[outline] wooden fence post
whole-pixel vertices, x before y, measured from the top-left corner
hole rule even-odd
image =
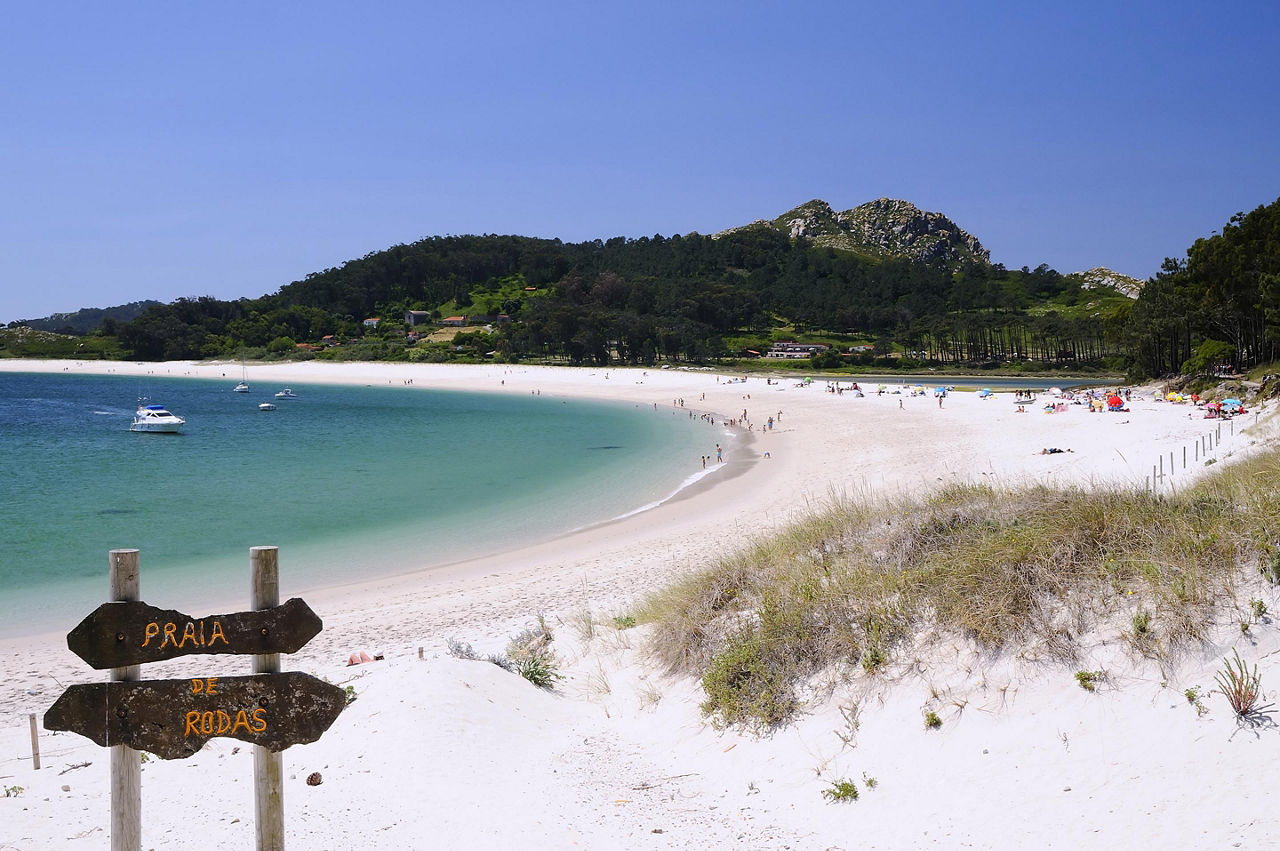
[[[141,851],[141,758],[139,752],[124,744],[110,747],[111,807],[110,846],[113,851]],[[109,558],[110,601],[138,601],[140,592],[139,553],[137,549],[110,550]],[[136,681],[141,673],[139,665],[111,669],[111,681]]]
[[[32,752],[33,770],[40,770],[39,746],[36,717],[34,713],[30,713],[29,718]]]
[[[283,761],[281,752],[274,753],[259,745],[254,745],[255,819],[258,851],[284,851],[283,791]],[[252,578],[251,609],[260,610],[279,605],[278,549],[272,545],[250,548]],[[253,655],[253,673],[280,673],[279,653]]]

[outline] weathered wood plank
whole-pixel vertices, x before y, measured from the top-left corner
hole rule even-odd
[[[68,648],[95,669],[122,667],[198,654],[243,654],[294,653],[322,631],[323,622],[301,598],[293,598],[283,604],[264,610],[194,617],[175,610],[163,610],[139,601],[103,603],[67,635]]]
[[[102,746],[124,745],[153,753],[162,759],[182,759],[195,754],[213,737],[235,738],[277,752],[292,745],[315,742],[346,707],[346,691],[302,672],[242,676],[82,684],[69,686],[43,717],[45,729],[78,732]]]

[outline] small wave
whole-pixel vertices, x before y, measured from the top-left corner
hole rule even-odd
[[[620,445],[602,445],[600,446],[588,447],[589,450],[614,450],[624,448]]]
[[[696,472],[687,477],[670,493],[662,498],[640,506],[613,518],[615,520],[621,520],[656,508],[673,499],[684,490],[714,472],[716,468],[708,468]]]

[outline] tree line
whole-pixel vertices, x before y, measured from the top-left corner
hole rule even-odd
[[[290,350],[298,342],[380,336],[385,357],[487,356],[597,364],[711,360],[743,356],[785,333],[875,340],[875,353],[899,352],[904,365],[1037,363],[1132,370],[1137,375],[1162,375],[1210,361],[1244,367],[1275,358],[1280,318],[1280,206],[1280,202],[1234,217],[1220,234],[1196,241],[1183,260],[1168,260],[1134,302],[1112,293],[1101,311],[1081,308],[1099,293],[1044,265],[1017,270],[971,261],[953,267],[900,259],[875,260],[796,239],[765,223],[713,237],[694,234],[563,243],[559,240],[497,235],[438,236],[378,251],[283,286],[274,295],[230,301],[199,297],[151,306],[131,322],[107,318],[98,332],[113,335],[139,360],[168,360],[233,355],[246,347]],[[404,311],[425,311],[439,319],[441,310],[500,315],[491,331],[410,355],[401,321]],[[385,317],[377,332],[364,327],[368,317]]]

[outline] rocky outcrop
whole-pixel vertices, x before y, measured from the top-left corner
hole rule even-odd
[[[1111,287],[1127,297],[1136,299],[1141,291],[1144,282],[1132,277],[1118,273],[1104,267],[1096,267],[1085,271],[1074,273],[1081,280],[1081,289],[1094,289],[1100,287]]]
[[[881,198],[846,211],[836,212],[824,201],[815,199],[799,206],[771,221],[759,221],[750,226],[768,225],[786,232],[792,239],[803,237],[814,243],[873,257],[902,257],[930,263],[952,264],[967,260],[990,263],[989,253],[976,238],[962,229],[941,213],[923,211],[908,201]]]

